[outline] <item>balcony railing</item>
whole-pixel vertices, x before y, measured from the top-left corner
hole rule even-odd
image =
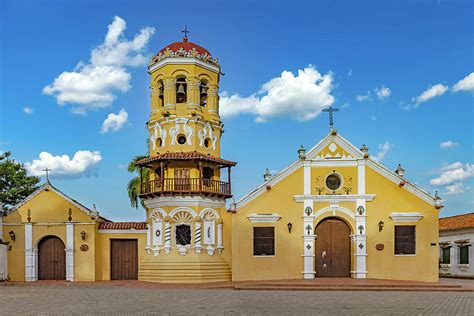
[[[140,196],[144,197],[155,196],[166,194],[195,194],[214,195],[222,197],[232,197],[230,183],[221,181],[201,178],[169,178],[161,179],[159,178],[154,180],[141,183],[141,191]]]

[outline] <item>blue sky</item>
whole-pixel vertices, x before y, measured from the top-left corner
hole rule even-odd
[[[146,59],[164,46],[183,37],[181,31],[186,23],[190,30],[190,40],[207,48],[218,58],[223,70],[220,91],[229,104],[251,104],[251,108],[233,110],[224,118],[225,128],[222,144],[222,157],[240,162],[233,172],[234,195],[239,198],[261,182],[264,169],[280,170],[296,159],[298,145],[310,148],[328,133],[327,115],[319,115],[322,103],[329,102],[342,109],[335,116],[335,124],[340,134],[357,146],[367,144],[371,153],[393,170],[400,161],[406,170],[406,177],[430,192],[439,190],[446,203],[442,216],[472,211],[474,205],[473,116],[474,72],[473,58],[473,1],[332,1],[253,2],[249,1],[180,1],[4,1],[0,3],[0,103],[0,151],[11,150],[17,160],[30,164],[32,172],[45,161],[55,161],[52,182],[66,193],[90,207],[94,202],[101,214],[115,220],[143,220],[143,211],[131,209],[126,192],[126,185],[131,176],[124,167],[134,155],[146,152],[146,123],[149,113],[149,77],[146,71]],[[127,26],[119,40],[129,45],[139,31],[145,31],[146,41],[127,48],[131,52],[112,69],[122,69],[122,85],[105,87],[100,96],[113,97],[113,101],[86,103],[83,86],[80,94],[67,99],[82,101],[58,104],[58,92],[47,92],[61,73],[85,72],[94,63],[90,61],[92,51],[110,53],[104,45],[104,39],[115,16],[121,17]],[[292,94],[292,84],[298,84],[305,74],[320,75],[319,79],[301,84],[301,109],[284,103],[275,105],[271,96],[280,83],[280,92]],[[101,134],[104,121],[112,113],[109,124]],[[322,78],[326,78],[331,85],[323,87]],[[313,113],[310,119],[297,116]],[[128,116],[119,115],[121,108]],[[262,116],[265,122],[257,122]]]

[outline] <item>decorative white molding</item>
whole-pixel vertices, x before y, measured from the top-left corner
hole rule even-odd
[[[310,162],[312,168],[313,167],[333,167],[331,166],[338,167],[353,167],[357,166],[357,160],[355,159],[336,159],[338,160],[332,159],[326,159],[324,160],[314,160]]]
[[[152,209],[171,206],[178,207],[195,206],[199,207],[220,208],[225,207],[226,203],[222,199],[202,197],[200,196],[172,196],[174,197],[169,196],[165,197],[161,196],[148,199],[144,200],[145,205],[149,208]]]
[[[277,214],[273,213],[274,214],[251,214],[248,216],[247,217],[251,222],[256,223],[273,223],[278,221],[278,220],[282,217]]]
[[[355,213],[352,211],[346,208],[338,206],[337,204],[331,206],[323,208],[314,213],[314,218],[316,218],[326,213],[331,213],[332,216],[337,216],[337,212],[340,212],[349,216],[350,218],[355,220]]]
[[[147,229],[142,230],[126,229],[100,229],[99,228],[98,233],[103,234],[147,234]]]
[[[149,127],[151,129],[153,129],[153,132],[151,137],[150,138],[153,148],[155,151],[157,149],[156,142],[158,138],[162,138],[160,139],[162,140],[161,147],[165,146],[166,142],[166,138],[167,134],[166,130],[162,128],[161,124],[157,121],[155,121],[154,124]]]
[[[20,208],[22,206],[32,199],[37,195],[44,190],[50,190],[70,203],[88,215],[92,217],[98,216],[99,215],[97,211],[91,210],[74,200],[53,186],[52,186],[50,182],[47,182],[44,184],[18,204],[11,210],[10,214],[14,212]]]
[[[25,241],[24,247],[25,255],[25,281],[28,282],[35,281],[36,263],[35,253],[33,247],[33,232],[31,223],[25,223],[24,227],[25,237],[24,241]]]
[[[357,161],[358,173],[358,194],[360,195],[364,195],[366,192],[366,175],[365,168],[366,162],[365,164],[365,159],[362,159]]]
[[[307,195],[311,194],[311,167],[309,161],[305,161],[303,162],[304,174],[304,194]]]
[[[335,202],[333,201],[340,202],[354,202],[360,199],[367,201],[371,201],[377,196],[374,194],[343,194],[339,195],[298,195],[292,196],[296,202],[304,202],[305,200],[309,200],[313,202]]]
[[[179,58],[165,58],[158,62],[153,64],[148,67],[148,71],[150,74],[156,70],[168,64],[174,64],[172,65],[181,64],[179,65],[186,64],[190,64],[197,65],[208,70],[218,73],[220,72],[220,68],[207,62],[195,58],[191,58],[181,57]]]
[[[341,136],[339,134],[333,135],[330,133],[317,144],[312,148],[311,148],[307,154],[307,159],[312,160],[316,160],[317,154],[332,142],[336,144],[349,154],[354,158],[363,158],[363,156],[359,149],[354,146],[349,142]],[[337,159],[328,159],[328,161],[335,162]]]
[[[417,212],[406,212],[404,213],[392,213],[391,212],[390,217],[393,222],[416,222],[420,221],[423,217],[423,215],[421,213]]]

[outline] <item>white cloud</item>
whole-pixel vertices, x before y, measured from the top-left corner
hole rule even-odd
[[[89,171],[103,159],[99,151],[92,151],[82,150],[76,152],[72,158],[67,155],[54,156],[47,152],[41,152],[38,159],[36,159],[31,162],[26,162],[25,167],[31,175],[38,176],[42,176],[45,174],[44,169],[47,168],[51,169],[50,175],[60,177],[79,177],[83,174]]]
[[[56,78],[53,83],[43,88],[43,93],[55,96],[58,104],[78,104],[79,106],[72,111],[76,114],[84,114],[88,108],[101,108],[110,106],[118,92],[125,92],[129,90],[131,77],[127,67],[133,67],[145,64],[147,59],[144,54],[148,43],[155,30],[150,27],[145,27],[131,40],[127,40],[124,35],[126,23],[122,18],[115,16],[113,21],[109,26],[104,42],[92,50],[89,63],[79,62],[73,71],[65,71]]]
[[[474,93],[474,72],[471,72],[471,73],[456,83],[452,88],[452,89],[454,92],[461,91],[465,91]]]
[[[447,140],[449,141],[441,142],[440,144],[440,148],[446,149],[448,148],[452,148],[459,145],[459,143],[451,140]]]
[[[465,193],[464,188],[464,184],[459,182],[460,183],[455,183],[451,185],[446,186],[446,191],[442,194],[447,195],[458,195],[464,193]]]
[[[242,97],[237,94],[229,96],[225,93],[222,96],[220,102],[220,114],[224,117],[230,117],[245,113],[256,115],[256,122],[263,122],[275,117],[289,116],[299,121],[306,121],[314,118],[325,108],[334,103],[334,98],[331,93],[333,78],[331,73],[321,75],[311,64],[302,70],[298,70],[297,77],[291,71],[283,71],[280,76],[272,79],[262,85],[260,91],[247,97]]]
[[[442,167],[440,171],[440,175],[430,181],[430,185],[440,186],[449,185],[455,182],[458,182],[469,178],[474,176],[474,164],[464,164],[460,162],[456,162],[451,164],[447,164],[445,163]]]
[[[110,130],[114,132],[115,132],[122,128],[124,124],[128,121],[128,113],[123,109],[121,109],[118,114],[110,113],[109,113],[107,117],[104,121],[102,125],[101,133],[106,133],[110,131]]]
[[[389,151],[393,148],[393,143],[392,145],[389,141],[385,141],[383,144],[379,144],[377,154],[373,157],[372,157],[375,161],[380,162],[381,162]]]
[[[370,92],[366,92],[368,93],[365,95],[357,95],[356,98],[357,101],[361,102],[365,101],[370,100],[370,94],[371,96]]]
[[[448,86],[447,86],[440,83],[429,87],[418,96],[413,98],[411,104],[410,104],[403,108],[406,110],[412,109],[416,109],[420,104],[425,102],[436,97],[438,97],[442,95],[448,90]]]
[[[379,100],[382,100],[389,97],[391,94],[391,89],[383,85],[379,88],[377,88],[374,90]]]
[[[25,111],[23,112],[29,115],[32,115],[34,113],[34,109],[30,107],[26,106],[28,107],[24,107],[23,111]]]

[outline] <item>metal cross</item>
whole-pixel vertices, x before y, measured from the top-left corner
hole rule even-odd
[[[41,171],[45,171],[46,175],[46,179],[48,183],[49,181],[49,171],[53,171],[51,169],[47,168],[46,168]]]
[[[340,110],[336,108],[332,108],[332,106],[329,107],[329,108],[321,110],[324,112],[328,112],[329,114],[329,120],[331,130],[334,124],[333,123],[333,112],[336,112]]]
[[[185,38],[187,38],[187,33],[189,33],[191,32],[187,30],[187,25],[185,25],[185,29],[181,32],[185,34]]]

